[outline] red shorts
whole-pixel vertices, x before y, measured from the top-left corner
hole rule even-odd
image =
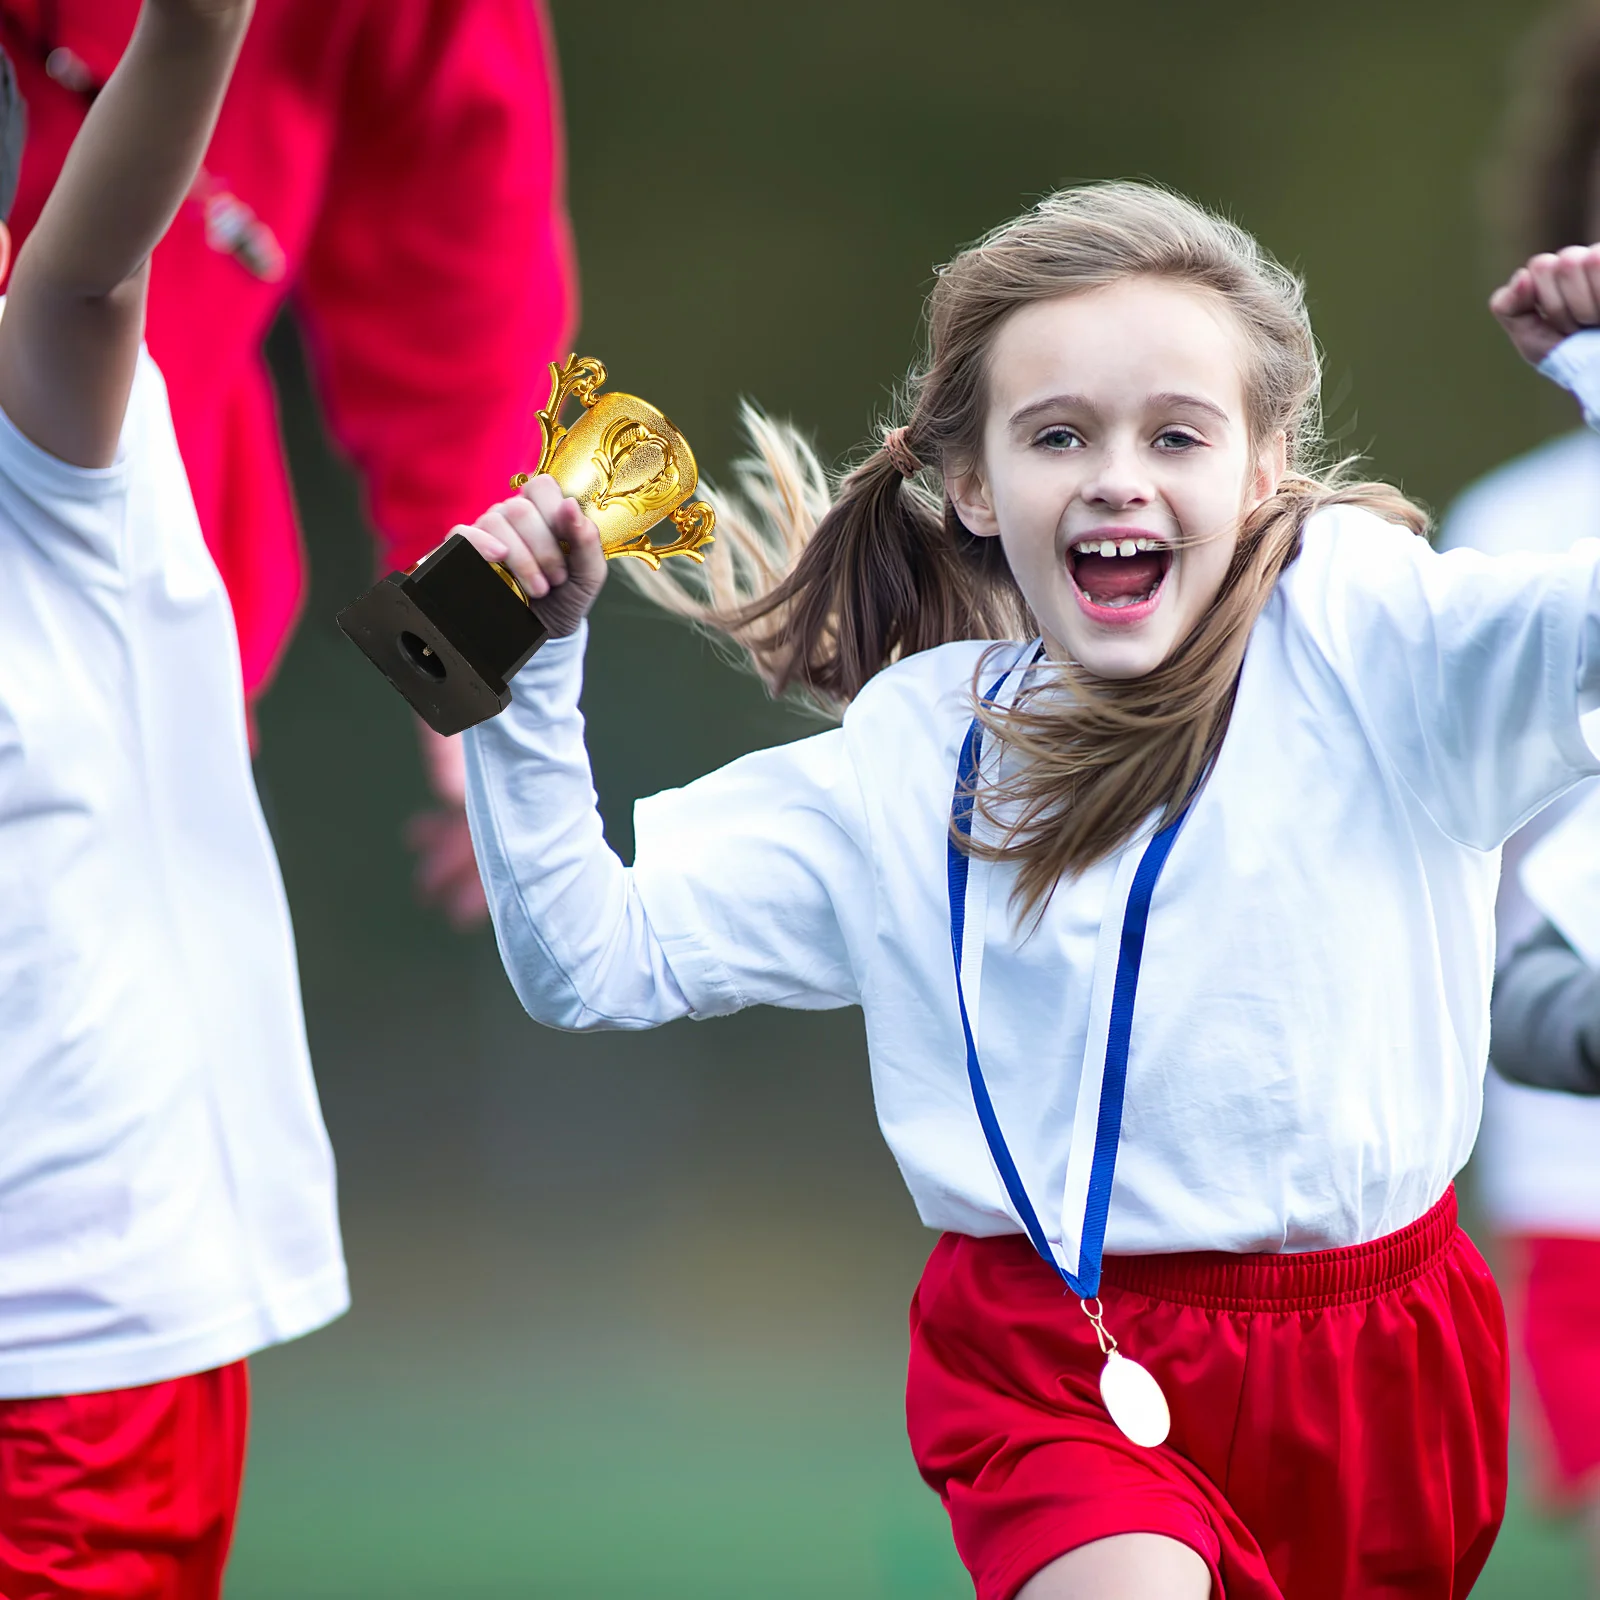
[[[1353,1248],[1285,1255],[1194,1254],[1106,1259],[1102,1294],[1107,1328],[1160,1380],[1173,1412],[1167,1444],[1147,1450],[1127,1442],[1103,1410],[1097,1386],[1102,1360],[1085,1314],[1023,1237],[942,1237],[913,1298],[907,1404],[910,1441],[921,1472],[942,1497],[980,1600],[1009,1600],[1033,1573],[1068,1551],[1106,1536],[1142,1531],[1166,1535],[1194,1549],[1210,1564],[1216,1595],[1232,1600],[1451,1599],[1466,1595],[1488,1556],[1503,1514],[1507,1473],[1508,1354],[1500,1299],[1485,1263],[1458,1228],[1453,1191],[1417,1223],[1389,1237]]]
[[[1521,1408],[1530,1425],[1532,1453],[1542,1496],[1554,1507],[1564,1507],[1600,1487],[1600,1239],[1544,1236],[1504,1239],[1508,1308],[1522,1367],[1519,1398],[1529,1389],[1532,1403]]]
[[[221,1369],[133,1389],[42,1399],[0,1401],[0,1595],[7,1600],[42,1600],[46,1597],[93,1597],[97,1600],[215,1600],[220,1593],[242,1478],[248,1405],[247,1367],[241,1362]]]

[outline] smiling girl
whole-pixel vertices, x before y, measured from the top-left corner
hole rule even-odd
[[[1319,369],[1299,284],[1239,229],[1159,189],[1115,183],[1057,194],[955,258],[929,301],[929,360],[908,385],[906,417],[836,490],[792,432],[752,418],[762,459],[745,477],[762,517],[724,515],[707,591],[676,602],[741,643],[774,691],[797,691],[843,712],[840,728],[754,755],[638,807],[636,864],[625,870],[602,841],[578,711],[585,616],[605,576],[596,531],[548,478],[461,531],[520,577],[554,637],[517,679],[512,709],[471,736],[469,806],[504,958],[528,1011],[559,1028],[636,1028],[753,1005],[862,1006],[881,1127],[937,1244],[912,1305],[907,1422],[920,1471],[942,1496],[980,1599],[1463,1596],[1484,1564],[1506,1488],[1506,1356],[1499,1297],[1457,1221],[1452,1187],[1479,1123],[1499,843],[1538,807],[1599,766],[1578,726],[1600,690],[1599,545],[1550,559],[1434,555],[1419,511],[1394,490],[1320,472]],[[1596,311],[1600,250],[1519,276],[1495,302],[1519,346],[1535,360]],[[1582,334],[1553,358],[1574,379]]]

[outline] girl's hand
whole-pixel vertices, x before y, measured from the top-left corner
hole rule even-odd
[[[606,564],[598,529],[573,499],[566,498],[554,478],[543,476],[531,479],[517,495],[490,508],[470,526],[460,525],[450,531],[463,536],[488,560],[502,564],[518,579],[529,597],[532,609],[553,638],[571,635],[589,612],[606,578]]]
[[[1600,326],[1600,245],[1567,247],[1558,254],[1536,255],[1489,298],[1489,307],[1525,360],[1536,366],[1565,338],[1583,328]]]

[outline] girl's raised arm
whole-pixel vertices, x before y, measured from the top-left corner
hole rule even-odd
[[[1377,750],[1446,835],[1473,848],[1492,850],[1552,799],[1600,768],[1584,717],[1600,707],[1600,544],[1581,539],[1559,555],[1488,556],[1462,548],[1437,556],[1425,543],[1358,511],[1337,508],[1308,522],[1303,552],[1282,581],[1290,603],[1356,703]],[[1489,304],[1520,354],[1575,395],[1592,425],[1600,426],[1600,252],[1600,245],[1534,258],[1496,292]]]
[[[572,1030],[647,1028],[685,1015],[714,1016],[759,1003],[821,1009],[859,1002],[858,966],[872,933],[873,883],[859,802],[842,729],[754,754],[689,786],[640,805],[635,866],[626,869],[603,839],[579,709],[586,614],[605,576],[597,531],[549,479],[535,479],[516,500],[501,503],[463,533],[489,558],[506,562],[528,590],[552,637],[514,679],[512,707],[466,735],[468,813],[504,964],[525,1007],[537,1021]]]

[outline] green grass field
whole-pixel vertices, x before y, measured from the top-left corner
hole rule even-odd
[[[968,1592],[933,1496],[918,1481],[898,1432],[894,1397],[850,1374],[785,1374],[781,1406],[770,1400],[773,1373],[698,1370],[686,1363],[669,1368],[546,1373],[542,1380],[479,1372],[451,1384],[432,1383],[420,1405],[400,1386],[377,1384],[334,1405],[296,1406],[262,1425],[229,1593],[230,1600],[461,1597],[571,1596],[575,1600],[644,1595],[718,1600],[727,1595],[956,1598]],[[270,1403],[272,1383],[263,1363],[262,1402]]]
[[[363,1362],[357,1340],[335,1331],[257,1363],[255,1441],[228,1600],[515,1600],[522,1596],[582,1600],[827,1596],[831,1600],[953,1600],[972,1592],[954,1555],[941,1508],[915,1475],[901,1429],[896,1362],[808,1363],[790,1353],[768,1365],[755,1350],[727,1362],[673,1348],[647,1364],[622,1337],[611,1352],[539,1349],[522,1366],[489,1353],[442,1374],[426,1348]],[[1537,1521],[1517,1502],[1477,1595],[1499,1600],[1582,1600],[1579,1554],[1571,1529]]]

